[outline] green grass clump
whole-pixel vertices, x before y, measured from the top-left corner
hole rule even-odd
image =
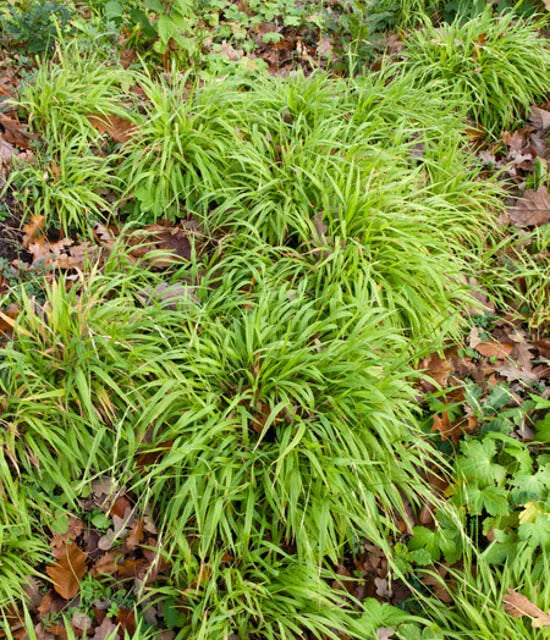
[[[296,545],[299,555],[336,558],[345,541],[359,534],[378,539],[379,531],[391,529],[392,513],[403,510],[401,492],[414,503],[421,492],[427,490],[418,472],[428,451],[418,436],[409,402],[414,392],[405,379],[412,373],[400,364],[381,366],[381,354],[400,350],[399,337],[389,330],[378,327],[381,314],[335,306],[328,315],[320,311],[303,284],[263,290],[241,298],[233,288],[233,300],[217,310],[205,310],[187,322],[177,322],[177,332],[165,333],[172,350],[164,353],[164,366],[171,371],[171,405],[155,420],[154,441],[175,440],[169,452],[150,470],[148,480],[173,538],[184,542],[188,536],[197,536],[199,553],[206,556],[218,542],[241,553],[260,532],[281,546]],[[217,290],[214,297],[227,298],[227,290]]]
[[[334,590],[327,581],[333,574],[320,572],[311,565],[298,562],[293,557],[281,552],[271,545],[262,546],[246,561],[232,558],[219,552],[206,564],[188,566],[184,585],[192,585],[178,600],[178,605],[171,601],[177,616],[182,637],[203,640],[215,637],[229,637],[234,634],[243,639],[289,640],[302,637],[306,633],[312,638],[336,640],[344,632],[349,638],[369,640],[374,637],[375,629],[369,621],[361,621],[356,603],[344,597],[345,591]]]
[[[550,246],[550,230],[547,225],[526,233],[518,233],[510,232],[485,259],[485,265],[480,274],[480,282],[501,307],[510,309],[512,313],[524,317],[532,328],[544,328],[549,321],[550,297],[550,262],[549,258]]]
[[[521,549],[499,570],[485,562],[483,556],[475,558],[470,554],[464,556],[464,568],[460,571],[452,569],[444,585],[453,596],[453,605],[449,606],[430,598],[423,598],[422,602],[429,607],[425,613],[430,619],[438,622],[445,631],[444,637],[474,640],[533,640],[545,637],[545,630],[532,627],[530,618],[526,616],[514,618],[504,609],[504,600],[508,589],[512,589],[525,596],[543,611],[547,612],[550,608],[550,592],[547,581],[548,555],[528,548]],[[443,581],[438,580],[443,586]]]
[[[0,620],[2,612],[24,599],[24,587],[28,585],[29,578],[37,574],[37,568],[46,556],[47,547],[45,542],[35,529],[35,519],[30,512],[25,502],[26,496],[21,494],[20,487],[15,487],[16,484],[11,476],[14,471],[9,468],[13,461],[8,459],[2,452],[1,466],[2,486],[9,492],[20,493],[10,498],[4,493],[0,510]]]
[[[43,215],[47,226],[61,226],[66,234],[75,228],[86,233],[99,221],[109,219],[113,206],[107,198],[109,194],[114,195],[118,190],[118,182],[114,176],[108,160],[92,152],[87,144],[83,144],[75,137],[71,143],[61,139],[48,146],[56,151],[53,157],[43,153],[38,153],[34,161],[17,163],[8,183],[23,208],[24,216],[33,215]]]
[[[132,81],[132,74],[123,70],[107,66],[96,53],[83,50],[77,39],[57,46],[55,60],[39,65],[36,71],[21,88],[16,106],[26,116],[33,131],[53,142],[60,140],[70,141],[77,136],[81,142],[97,139],[98,131],[89,120],[89,115],[98,118],[115,115],[132,120],[131,110],[126,109],[123,100],[123,88],[128,89]]]
[[[495,188],[478,180],[478,171],[471,166],[469,156],[462,151],[462,124],[456,103],[445,99],[443,91],[435,91],[426,102],[424,92],[410,87],[411,78],[398,78],[388,84],[391,76],[386,72],[352,83],[319,76],[275,81],[259,78],[253,82],[231,80],[190,87],[183,83],[153,85],[147,79],[142,83],[150,99],[147,113],[136,135],[127,146],[119,175],[127,187],[124,204],[136,219],[191,213],[200,217],[207,233],[214,236],[229,231],[241,237],[250,236],[260,242],[299,250],[344,286],[361,280],[371,287],[383,307],[395,312],[394,321],[417,335],[444,326],[443,333],[457,325],[456,304],[465,294],[456,284],[473,266],[482,240],[478,231],[496,207]],[[452,255],[445,247],[458,242],[461,249]],[[437,143],[443,136],[450,142],[444,152]],[[420,157],[412,155],[420,147]]]
[[[539,23],[523,20],[512,12],[499,16],[492,16],[488,10],[466,22],[461,22],[459,16],[453,23],[435,27],[429,24],[422,30],[416,30],[409,35],[405,46],[406,66],[415,76],[419,87],[434,80],[444,81],[447,85],[451,95],[469,107],[472,118],[494,133],[511,126],[515,120],[523,118],[529,106],[546,95],[550,79],[550,49],[545,38],[538,31]]]

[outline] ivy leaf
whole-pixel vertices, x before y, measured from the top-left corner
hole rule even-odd
[[[550,517],[545,513],[539,514],[534,522],[523,522],[518,528],[518,535],[521,540],[526,542],[533,548],[539,547],[544,548],[548,547],[550,539]]]
[[[508,492],[502,487],[486,487],[482,492],[482,499],[485,510],[492,516],[507,515],[509,511],[508,500]]]
[[[500,484],[504,479],[506,475],[506,468],[492,461],[496,453],[496,443],[492,440],[487,438],[482,441],[465,441],[461,443],[461,451],[462,455],[457,459],[457,471],[465,477],[465,479],[473,482],[478,486],[483,487],[495,484]]]
[[[433,531],[423,526],[415,526],[413,529],[413,536],[409,542],[409,548],[413,551],[423,549],[429,553],[432,561],[435,562],[439,560],[441,553],[439,541],[439,535],[437,531]]]
[[[161,41],[165,44],[174,36],[177,30],[177,26],[171,18],[164,14],[161,14],[159,18],[157,25],[158,32],[160,37]]]
[[[542,498],[542,494],[550,487],[550,465],[546,465],[539,469],[535,474],[519,474],[514,477],[513,482],[515,489],[513,492],[513,497],[519,504],[523,504],[533,500],[538,500]]]

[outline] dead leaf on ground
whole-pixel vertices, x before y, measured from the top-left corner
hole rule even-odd
[[[505,360],[512,352],[514,345],[509,343],[485,342],[479,344],[474,348],[477,352],[486,357],[495,357],[496,359]]]
[[[391,640],[394,636],[395,630],[391,627],[381,627],[377,629],[376,634],[378,640]]]
[[[91,640],[114,640],[119,638],[120,636],[119,632],[120,626],[118,623],[113,623],[109,618],[105,617],[101,624],[97,627],[94,634],[91,638]]]
[[[508,212],[508,216],[513,225],[520,227],[529,227],[540,226],[550,222],[550,195],[547,188],[543,186],[536,190],[526,190],[522,199],[518,200],[516,206],[509,208]]]
[[[322,58],[329,58],[332,54],[333,50],[332,46],[332,42],[330,38],[325,36],[322,36],[318,43],[317,48],[317,55]]]
[[[535,128],[543,130],[550,128],[550,111],[535,106],[531,108],[531,113],[530,120]]]
[[[58,613],[66,606],[66,602],[53,590],[50,589],[43,597],[37,609],[39,617],[43,619],[54,614]]]
[[[526,367],[519,367],[511,363],[495,369],[498,373],[509,381],[519,381],[527,383],[531,383],[536,382],[539,378],[539,373],[530,366]]]
[[[236,49],[229,43],[224,39],[219,47],[219,52],[227,57],[230,61],[235,62],[241,59],[244,55],[244,49]]]
[[[107,133],[115,142],[123,144],[130,140],[136,131],[136,126],[130,120],[114,114],[107,115],[87,115],[90,124],[101,133]]]
[[[433,416],[432,432],[439,432],[442,440],[444,441],[451,439],[455,445],[457,444],[464,432],[465,433],[471,433],[477,425],[477,420],[472,420],[472,416],[465,420],[463,419],[453,423],[449,420],[448,412],[443,412],[441,416],[437,415],[437,414]]]
[[[58,559],[56,563],[51,564],[46,567],[46,572],[53,581],[55,591],[65,599],[69,600],[75,597],[79,589],[80,581],[87,571],[87,555],[73,542],[63,545],[62,551],[55,555]]]
[[[75,628],[86,634],[92,628],[93,624],[92,619],[85,612],[77,611],[73,615],[71,619],[71,625]]]
[[[0,113],[0,125],[4,130],[3,136],[6,141],[21,149],[29,150],[31,148],[30,144],[32,139],[37,137],[29,133],[25,126],[17,120],[4,114]]]
[[[520,618],[524,616],[531,618],[533,628],[550,627],[550,610],[547,614],[525,596],[508,587],[507,594],[503,597],[504,609],[508,614],[516,618]]]
[[[23,230],[24,234],[22,242],[23,248],[27,249],[31,243],[35,241],[37,237],[42,234],[44,229],[45,219],[43,215],[38,214],[31,217],[29,222],[23,226]]]
[[[129,244],[135,247],[132,251],[133,257],[147,257],[152,252],[158,250],[187,260],[191,258],[192,248],[191,238],[197,234],[199,227],[197,221],[185,221],[174,227],[169,225],[153,224],[141,229],[129,238]],[[174,261],[171,257],[151,256],[150,259],[153,265],[159,267],[166,267],[172,265]]]
[[[419,366],[419,370],[424,370],[424,373],[435,381],[440,387],[445,388],[447,384],[450,374],[453,370],[453,366],[448,362],[446,358],[442,358],[436,353],[435,353],[423,359]],[[424,381],[423,380],[423,386],[434,387]]]

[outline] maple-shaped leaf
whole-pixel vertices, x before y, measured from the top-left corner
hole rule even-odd
[[[46,572],[53,581],[55,591],[65,599],[69,600],[75,597],[78,592],[80,581],[85,574],[88,568],[86,563],[88,555],[84,552],[73,542],[69,542],[63,544],[56,554],[57,562],[51,564],[46,567]]]
[[[520,618],[524,616],[531,618],[533,628],[550,627],[550,612],[546,613],[533,603],[525,596],[512,589],[508,588],[507,593],[503,598],[504,608],[508,614],[516,618]]]
[[[494,462],[493,459],[496,454],[496,445],[494,440],[486,439],[482,441],[474,440],[461,442],[461,455],[457,459],[456,465],[457,471],[461,475],[475,486],[482,487],[497,485],[503,481],[506,475],[506,468],[499,464]]]
[[[512,207],[508,210],[508,215],[511,222],[518,227],[523,227],[540,226],[550,222],[550,194],[547,188],[543,186],[536,190],[526,190],[523,198],[517,202],[516,206]]]

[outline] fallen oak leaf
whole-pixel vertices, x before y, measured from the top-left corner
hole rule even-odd
[[[87,554],[80,549],[74,542],[68,544],[64,544],[64,553],[59,552],[56,562],[46,567],[46,572],[53,582],[55,591],[65,599],[70,600],[75,597],[79,589],[80,581],[87,571]]]
[[[65,601],[53,590],[51,588],[43,597],[38,606],[37,611],[40,618],[43,619],[54,614],[59,613],[66,605]]]
[[[475,350],[483,356],[488,357],[495,357],[496,359],[505,360],[512,352],[514,345],[509,343],[483,342],[475,346]]]
[[[182,223],[183,227],[174,227],[158,224],[148,225],[131,236],[129,244],[135,246],[131,253],[135,257],[144,257],[149,258],[155,267],[167,267],[173,264],[177,256],[187,260],[191,258],[192,248],[190,237],[198,231],[198,226],[195,222]],[[148,255],[156,251],[168,254],[164,256]]]
[[[24,234],[22,242],[23,248],[27,249],[32,242],[34,242],[38,235],[42,233],[44,229],[45,219],[43,215],[39,214],[31,216],[30,222],[23,226],[23,230]]]
[[[442,358],[436,353],[423,359],[419,366],[419,369],[423,370],[425,374],[434,380],[440,387],[445,388],[447,384],[450,374],[453,370],[453,366],[449,363],[447,359]],[[433,384],[428,386],[433,387]]]
[[[3,136],[5,140],[19,148],[27,150],[31,148],[30,143],[31,139],[36,138],[35,134],[30,134],[26,128],[19,121],[4,114],[0,113],[0,125],[4,130]]]
[[[540,378],[539,374],[529,364],[529,367],[519,367],[513,364],[508,364],[501,367],[496,368],[496,370],[500,375],[504,377],[509,381],[520,381],[528,383],[535,382]]]
[[[109,618],[105,617],[100,625],[96,629],[94,634],[90,640],[114,640],[119,638],[119,633],[120,625],[112,622]]]
[[[530,120],[535,128],[543,130],[550,128],[550,111],[534,106],[531,109],[531,113]]]
[[[106,115],[87,115],[89,123],[102,134],[107,133],[115,142],[123,144],[131,139],[137,130],[136,125],[129,120],[120,116],[113,114]]]
[[[144,524],[143,520],[136,520],[130,527],[130,531],[126,539],[125,543],[126,547],[130,550],[134,550],[139,546],[142,541],[144,537]]]
[[[508,209],[508,216],[513,225],[520,227],[540,226],[550,222],[550,194],[546,187],[542,186],[537,190],[526,190],[522,199],[518,200],[517,205]]]
[[[547,614],[525,596],[510,588],[507,588],[507,594],[503,596],[504,610],[513,617],[518,618],[525,616],[531,618],[533,628],[550,627],[550,610]]]

